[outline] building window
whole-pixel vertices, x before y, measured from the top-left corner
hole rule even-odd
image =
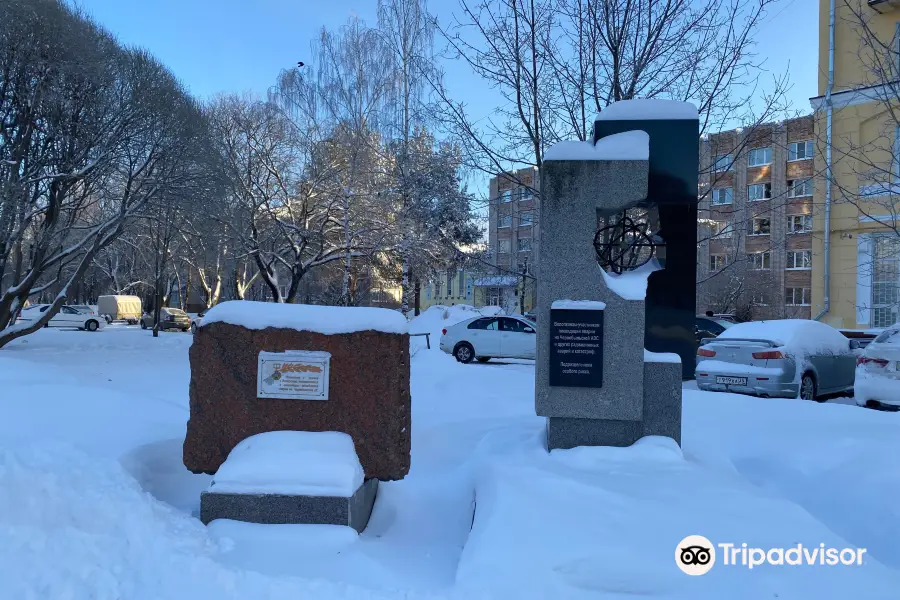
[[[512,199],[512,191],[510,190],[505,190],[501,192],[500,196],[501,202],[506,203],[510,202]]]
[[[450,298],[453,294],[453,289],[452,284],[453,282],[452,273],[448,271],[446,275],[447,295]]]
[[[727,263],[727,259],[726,255],[722,254],[709,254],[709,267],[710,271],[718,271],[724,268]]]
[[[499,254],[509,254],[511,245],[509,239],[503,239],[499,241]]]
[[[759,236],[760,235],[769,235],[771,231],[770,222],[770,218],[753,218],[752,224],[751,235]]]
[[[753,291],[751,299],[751,303],[756,306],[769,306],[769,296],[766,292],[758,291]]]
[[[787,253],[787,269],[794,270],[809,270],[811,267],[811,250],[804,250],[800,251],[792,251]]]
[[[771,269],[771,252],[767,251],[754,253],[749,255],[750,260],[753,269],[760,270],[766,270]]]
[[[810,232],[812,228],[812,215],[790,215],[788,218],[788,233],[793,234]]]
[[[730,188],[718,188],[712,190],[712,197],[711,204],[716,206],[723,205],[730,205],[733,201],[733,190]]]
[[[811,306],[811,292],[810,288],[786,288],[785,304],[789,306]]]
[[[518,252],[530,252],[532,248],[532,238],[519,238],[517,241],[517,246]]]
[[[757,148],[749,150],[748,165],[751,167],[761,166],[771,164],[772,160],[772,152],[771,147],[767,147],[763,148]]]
[[[723,221],[712,221],[710,224],[710,237],[713,238],[724,239],[732,237],[733,229],[733,225]]]
[[[804,160],[813,158],[814,153],[813,140],[806,140],[808,141],[793,142],[789,144],[788,161]]]
[[[527,187],[522,187],[519,191],[519,201],[525,201],[533,199],[533,193],[531,189]]]
[[[713,163],[713,172],[719,172],[728,171],[732,170],[733,164],[733,157],[729,154],[724,155],[720,155],[715,157]]]
[[[499,216],[498,223],[499,228],[511,227],[512,220],[512,216],[509,214],[504,214]]]
[[[464,272],[460,270],[458,277],[458,295],[461,297],[465,297],[466,293],[466,286],[465,281],[466,277]]]
[[[881,328],[893,325],[898,319],[898,302],[900,302],[900,255],[900,239],[891,234],[873,236],[873,244],[874,248],[872,282],[872,326]]]
[[[760,183],[758,184],[753,184],[748,186],[748,199],[751,201],[759,201],[769,199],[771,198],[771,183]]]
[[[900,126],[895,126],[895,136],[892,154],[892,167],[893,183],[900,182]]]
[[[519,213],[519,226],[531,226],[533,223],[533,217],[532,212],[528,211]]]
[[[788,196],[792,198],[811,196],[813,192],[812,179],[799,179],[797,180],[792,180],[788,181]]]

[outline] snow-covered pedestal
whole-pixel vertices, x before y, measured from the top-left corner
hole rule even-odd
[[[317,524],[346,525],[360,532],[367,526],[377,492],[377,479],[364,480],[364,473],[350,436],[339,432],[274,431],[251,436],[238,444],[218,470],[208,490],[201,495],[201,520],[206,525],[217,518],[264,524]]]

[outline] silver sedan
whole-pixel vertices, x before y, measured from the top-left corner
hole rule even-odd
[[[738,324],[730,328],[719,337],[705,342],[698,350],[695,374],[698,388],[702,390],[742,393],[768,397],[797,397],[810,400],[820,400],[829,395],[850,392],[854,386],[858,341],[848,339],[830,326],[814,321],[784,320]]]

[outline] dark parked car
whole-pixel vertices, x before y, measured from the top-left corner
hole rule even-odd
[[[160,329],[166,330],[169,329],[177,329],[187,332],[191,327],[191,319],[185,312],[180,309],[167,307],[160,309]],[[154,315],[151,313],[144,313],[140,320],[140,325],[142,329],[152,328],[154,324]]]
[[[715,317],[700,316],[698,315],[695,322],[695,335],[699,346],[702,340],[708,338],[715,338],[728,328],[736,324],[731,321]]]

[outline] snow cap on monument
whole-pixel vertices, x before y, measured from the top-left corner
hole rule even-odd
[[[622,100],[607,106],[595,117],[595,121],[616,120],[699,120],[699,114],[696,106],[691,103],[673,100],[659,99],[635,99],[631,100]]]

